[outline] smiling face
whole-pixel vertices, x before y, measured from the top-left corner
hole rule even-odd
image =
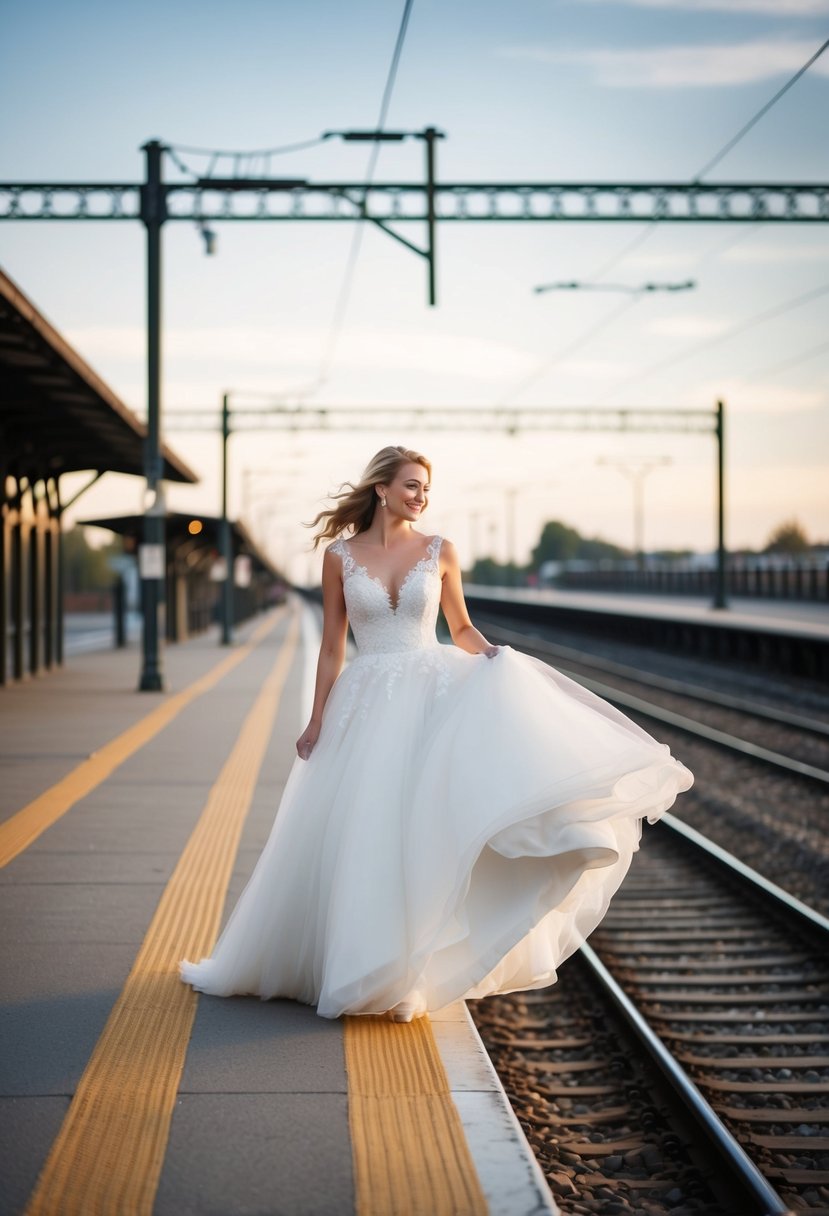
[[[417,462],[406,462],[399,469],[393,481],[385,485],[376,485],[376,491],[379,499],[386,498],[386,510],[392,514],[410,522],[417,520],[426,508],[430,486],[428,471]]]

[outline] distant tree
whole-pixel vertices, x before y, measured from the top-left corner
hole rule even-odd
[[[679,560],[689,558],[694,551],[685,547],[684,549],[664,549],[652,551],[652,556],[664,560]]]
[[[547,561],[562,561],[576,556],[581,538],[577,531],[560,521],[548,521],[543,528],[539,541],[532,551],[531,558],[531,566],[536,569],[543,563]]]
[[[470,582],[482,585],[496,585],[505,581],[501,575],[499,563],[489,557],[483,557],[477,559],[467,573],[467,577]]]
[[[109,558],[123,553],[123,545],[120,537],[98,549],[92,548],[87,542],[84,528],[76,526],[64,534],[62,543],[63,549],[64,575],[65,588],[69,592],[89,591],[106,589],[112,585],[115,576],[109,565]]]
[[[775,528],[770,535],[763,551],[767,553],[787,554],[794,555],[801,554],[809,550],[810,545],[805,531],[796,519],[793,518],[782,523]]]
[[[595,561],[626,556],[628,551],[615,544],[601,539],[584,537],[575,529],[559,521],[548,521],[544,526],[538,543],[532,551],[531,560],[531,568],[538,569],[545,561],[564,561],[575,558]]]
[[[589,560],[616,559],[626,556],[628,551],[611,542],[605,541],[599,538],[580,538],[577,553],[577,557]]]

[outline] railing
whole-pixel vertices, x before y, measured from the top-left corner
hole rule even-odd
[[[684,595],[714,595],[716,571],[674,565],[670,567],[654,567],[642,569],[596,568],[563,569],[554,579],[546,580],[545,585],[576,589],[642,592]],[[728,593],[733,596],[784,599],[829,603],[829,563],[742,563],[735,561],[729,564],[727,575]]]

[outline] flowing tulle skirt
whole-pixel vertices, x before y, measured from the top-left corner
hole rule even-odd
[[[180,963],[181,978],[206,993],[290,997],[315,1006],[322,1017],[383,1012],[402,1001],[415,1001],[419,1012],[436,1010],[457,999],[547,986],[556,979],[556,969],[601,921],[639,846],[643,818],[655,823],[694,777],[669,751],[615,708],[544,663],[505,647],[492,659],[437,645],[423,650],[359,656],[343,671],[328,698],[320,738],[308,762],[295,759],[270,837],[209,959]]]

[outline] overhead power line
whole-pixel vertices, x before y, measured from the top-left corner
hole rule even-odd
[[[726,145],[693,176],[692,183],[696,183],[728,153],[759,121],[829,47],[829,38],[818,49],[787,82],[737,133]],[[649,224],[628,244],[588,277],[586,282],[597,283],[605,275],[649,239],[659,225],[659,220],[651,220]],[[543,363],[529,378],[521,383],[511,395],[515,395],[538,379],[558,361],[558,357],[551,361]],[[744,238],[747,232],[741,232],[717,251],[719,255]],[[599,326],[590,329],[583,337],[585,341],[606,326],[603,321]],[[692,266],[699,265],[710,257],[703,253]],[[640,374],[647,376],[660,364]],[[700,348],[696,347],[687,353],[692,354]],[[580,346],[583,340],[577,340]],[[633,379],[639,379],[638,373]]]
[[[808,69],[829,47],[828,38],[807,61],[791,78],[737,133],[693,178],[694,182],[698,181],[731,150],[796,82]]]
[[[640,294],[625,301],[617,308],[592,326],[567,346],[539,365],[510,391],[507,398],[503,398],[498,402],[499,406],[507,405],[507,401],[519,397],[530,387],[549,372],[552,368],[587,344],[597,333],[606,328],[643,298]]]
[[[666,368],[694,356],[702,351],[726,341],[769,320],[773,319],[829,293],[829,284],[818,287],[737,323],[724,332],[707,339],[685,350],[658,361],[647,368],[619,382],[598,400],[602,402],[614,395],[622,388],[650,376],[655,372]]]
[[[691,182],[699,182],[706,173],[725,156],[795,83],[824,52],[829,46],[828,38],[809,59],[769,101],[691,178]],[[605,274],[651,236],[657,225],[657,221],[652,221],[633,241],[591,276],[595,280]],[[742,239],[743,234],[739,234],[734,240]]]
[[[821,355],[829,352],[829,341],[824,341],[808,349],[773,365],[762,367],[750,373],[752,377],[763,376],[769,377],[799,366]]]
[[[327,380],[344,323],[353,285],[356,268],[360,253],[365,225],[361,222],[354,227],[343,279],[336,303],[331,326],[322,359],[317,384],[321,386]],[[414,0],[405,0],[403,12],[381,102],[376,128],[378,134],[384,130]],[[363,206],[373,179],[382,142],[377,140],[372,143],[366,173],[366,189],[363,194]]]
[[[236,149],[226,150],[190,146],[171,142],[168,146],[183,153],[222,157],[245,157],[249,158],[285,154],[295,151],[303,150],[325,141],[326,135],[321,135],[303,141],[261,149],[245,150]]]
[[[303,150],[320,145],[326,141],[328,137],[324,134],[310,139],[290,144],[255,150],[226,150],[203,148],[177,144],[166,144],[166,149],[171,159],[182,172],[198,178],[208,178],[212,176],[215,169],[222,162],[228,160],[232,161],[232,176],[254,175],[258,170],[264,178],[270,175],[270,161],[272,157]],[[203,171],[194,169],[183,160],[180,154],[205,156],[209,158],[208,168]]]

